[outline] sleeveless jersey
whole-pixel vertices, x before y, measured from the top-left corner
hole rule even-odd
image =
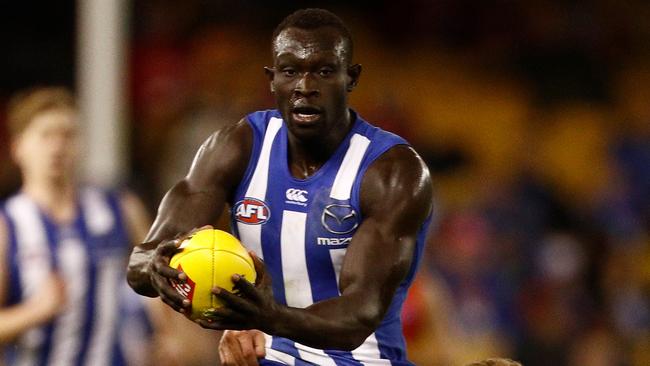
[[[99,189],[90,187],[81,189],[78,196],[76,220],[69,225],[59,225],[52,221],[27,195],[20,193],[8,199],[1,208],[9,227],[9,245],[8,258],[9,288],[7,305],[17,304],[35,293],[53,269],[63,278],[66,291],[66,310],[55,318],[51,323],[27,331],[13,344],[8,345],[5,350],[8,365],[124,365],[124,359],[120,347],[120,323],[131,310],[121,307],[125,285],[124,270],[130,247],[120,210],[117,196]]]
[[[232,198],[232,226],[235,233],[245,245],[263,259],[272,279],[273,292],[277,302],[292,307],[304,308],[314,303],[340,295],[338,284],[342,262],[351,239],[362,220],[359,195],[361,179],[371,163],[393,146],[408,143],[402,138],[373,126],[354,114],[355,121],[351,130],[330,158],[316,173],[305,179],[297,179],[291,175],[288,165],[288,130],[278,110],[252,112],[247,118],[254,132],[252,155],[245,175]],[[412,365],[407,359],[400,317],[401,307],[423,250],[427,221],[419,231],[412,267],[407,277],[399,287],[388,311],[380,326],[356,349],[350,352],[335,350],[320,350],[280,337],[266,335],[266,358],[261,364],[318,365]]]

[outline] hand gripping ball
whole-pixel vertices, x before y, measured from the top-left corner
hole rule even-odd
[[[223,302],[211,293],[211,289],[218,286],[232,292],[234,291],[232,279],[232,275],[238,274],[255,284],[256,276],[253,260],[237,238],[221,230],[205,229],[195,233],[181,244],[180,251],[171,258],[169,266],[183,272],[187,275],[187,280],[183,282],[170,280],[172,287],[191,302],[191,313],[187,315],[191,319],[210,316],[211,311],[222,306]]]

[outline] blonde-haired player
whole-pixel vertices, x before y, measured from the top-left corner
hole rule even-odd
[[[10,103],[8,109],[8,126],[11,139],[11,155],[21,172],[22,184],[20,191],[0,205],[0,288],[0,344],[7,345],[5,352],[9,364],[32,365],[79,365],[120,365],[125,361],[119,345],[121,319],[128,310],[123,301],[124,268],[131,244],[144,238],[149,222],[146,212],[137,198],[128,192],[108,190],[79,184],[76,178],[76,163],[80,156],[79,125],[74,98],[65,88],[50,87],[33,89],[18,95]]]

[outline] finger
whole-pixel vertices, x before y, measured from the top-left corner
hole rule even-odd
[[[222,366],[228,366],[230,365],[235,366],[242,365],[242,362],[240,361],[241,357],[237,357],[235,354],[232,349],[220,349],[219,352]]]
[[[219,357],[220,363],[223,366],[233,366],[235,365],[230,354],[230,352],[219,347],[218,350]]]
[[[200,318],[195,320],[197,324],[206,329],[217,330],[244,330],[247,328],[241,324],[229,322],[225,320],[221,320],[205,319]]]
[[[232,276],[232,280],[234,284],[234,288],[240,292],[240,294],[256,302],[259,302],[261,298],[258,289],[251,283],[247,280],[241,276],[237,274]]]
[[[253,343],[253,339],[252,335],[248,332],[237,332],[236,336],[241,352],[242,359],[246,362],[247,365],[257,365],[257,358]]]
[[[177,312],[184,314],[187,311],[181,306],[179,306],[179,304],[173,301],[168,298],[161,296],[160,299],[167,305]]]
[[[170,241],[162,245],[162,248],[158,248],[155,253],[152,265],[153,265],[153,270],[163,276],[172,279],[177,279],[184,282],[187,278],[186,274],[174,268],[169,265],[171,256],[181,251],[178,247],[180,245],[180,241],[176,240],[174,241]]]
[[[173,286],[173,280],[161,276],[157,274],[153,274],[151,277],[152,286],[156,289],[160,296],[164,296],[172,299],[180,303],[186,298],[171,286]]]
[[[238,353],[232,352],[229,350],[225,351],[225,355],[226,362],[222,361],[221,365],[224,366],[230,366],[228,365],[237,366],[245,366],[250,365],[240,352]]]
[[[208,229],[213,229],[213,225],[203,225],[205,226],[198,227],[186,232],[177,234],[174,239],[181,241],[181,242],[190,238],[195,234],[200,231],[202,231]]]
[[[239,351],[239,345],[237,341],[234,336],[224,336],[221,340],[219,347],[219,352],[221,363],[221,365],[226,366],[232,365],[234,366],[243,364],[241,362],[237,362],[242,358],[236,356]]]
[[[254,307],[250,304],[249,300],[245,299],[230,292],[224,289],[219,287],[212,288],[212,293],[220,299],[225,302],[228,308],[234,309],[238,311],[238,312],[251,313],[254,311]]]
[[[265,346],[266,340],[263,332],[262,332],[258,330],[252,330],[251,333],[253,336],[253,342],[255,353],[257,358],[262,358],[266,356]]]
[[[200,227],[199,227],[192,230],[191,233],[192,234],[196,233],[197,232],[209,229],[213,229],[213,226],[211,225],[205,225]]]
[[[263,283],[271,283],[266,273],[265,266],[263,260],[258,257],[253,250],[248,252],[251,257],[253,261],[255,270],[257,275],[255,285],[259,285]]]
[[[263,260],[258,257],[254,251],[250,250],[248,252],[251,257],[253,261],[254,267],[255,269],[258,274],[265,272],[265,266]]]
[[[180,249],[178,248],[182,245],[183,240],[177,238],[177,239],[162,241],[157,247],[155,252],[155,256],[159,257],[161,256],[170,257],[177,253]]]
[[[187,299],[176,290],[172,287],[167,279],[159,276],[152,276],[152,284],[161,297],[165,303],[170,304],[175,310],[180,311],[180,309],[188,308],[191,304],[189,300]]]
[[[219,340],[217,349],[219,354],[219,358],[220,360],[222,365],[225,365],[226,360],[228,352],[227,348],[228,346],[228,342],[231,337],[230,333],[232,332],[230,331],[224,331],[221,336]]]
[[[188,278],[186,274],[176,269],[169,266],[169,259],[166,257],[162,257],[162,258],[154,260],[153,264],[153,268],[155,272],[159,274],[160,276],[165,277],[169,279],[176,279],[180,281],[184,281]]]
[[[221,321],[226,321],[236,323],[243,324],[247,322],[248,318],[247,316],[226,307],[221,307],[221,308],[205,311],[202,315],[206,320]]]
[[[186,313],[190,310],[191,306],[191,302],[168,284],[166,280],[160,281],[155,281],[155,279],[152,283],[154,287],[159,294],[161,300],[172,307],[175,310],[182,313]],[[163,284],[161,287],[161,283]]]

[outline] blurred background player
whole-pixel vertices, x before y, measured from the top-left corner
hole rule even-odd
[[[11,140],[11,153],[22,174],[22,185],[20,191],[6,200],[0,207],[0,302],[0,343],[4,345],[8,364],[31,365],[123,365],[130,353],[133,363],[145,364],[146,349],[134,356],[128,348],[120,347],[120,339],[132,341],[146,339],[132,320],[141,319],[143,304],[125,291],[124,268],[131,243],[143,239],[149,223],[146,212],[137,198],[127,192],[111,191],[79,184],[76,179],[76,163],[80,156],[79,124],[73,95],[66,89],[50,87],[34,89],[18,95],[9,103],[8,122]],[[122,325],[128,321],[129,336],[121,335]]]

